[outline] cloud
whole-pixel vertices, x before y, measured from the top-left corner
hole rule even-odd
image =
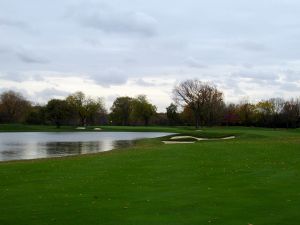
[[[137,79],[135,82],[135,84],[139,85],[140,86],[150,87],[157,86],[155,83],[146,81],[144,79],[140,78],[141,79]]]
[[[105,70],[97,74],[91,75],[90,78],[96,82],[98,84],[104,87],[109,87],[113,85],[122,85],[126,83],[128,79],[128,77],[122,70],[114,68],[110,68],[110,69]]]
[[[3,58],[7,60],[8,60],[8,57],[12,55],[13,59],[17,59],[16,58],[22,62],[28,64],[42,64],[49,63],[49,60],[35,53],[37,50],[33,48],[31,49],[24,49],[23,47],[17,46],[0,46],[0,55],[6,56]]]
[[[119,97],[121,96],[117,94],[112,94],[114,95],[108,95],[106,98],[107,101],[112,103],[113,102]]]
[[[163,73],[159,75],[155,75],[145,76],[141,78],[130,78],[129,80],[129,84],[130,84],[142,87],[156,88],[160,88],[173,87],[175,80],[176,79],[163,79],[160,77],[164,77],[169,76],[165,73]]]
[[[0,18],[0,27],[12,27],[22,29],[27,29],[29,28],[28,24],[22,21],[14,20],[6,18]]]
[[[284,76],[284,80],[288,82],[296,81],[300,81],[300,71],[298,70],[286,69],[288,70],[283,70],[282,73]]]
[[[17,72],[5,72],[0,73],[0,78],[11,81],[21,82],[28,79],[25,75],[24,77],[24,74]]]
[[[102,47],[103,45],[100,40],[97,39],[92,37],[87,37],[89,38],[83,38],[83,42],[93,47]]]
[[[246,51],[261,52],[265,52],[269,50],[269,48],[264,44],[256,42],[250,41],[239,41],[235,43],[234,46],[236,46],[241,49]]]
[[[232,73],[232,76],[248,79],[249,78],[253,80],[268,81],[275,81],[279,79],[278,71],[277,73],[276,70],[268,71],[263,71],[257,70],[253,69],[255,70],[243,70],[236,72]]]
[[[0,54],[3,54],[11,52],[11,49],[8,47],[4,46],[0,46]]]
[[[300,88],[300,87],[297,83],[291,82],[286,82],[280,85],[280,89],[284,91],[295,92],[299,92]]]
[[[32,81],[44,81],[45,78],[38,72],[33,72],[29,71],[25,72],[14,71],[11,71],[7,72],[0,72],[0,78],[4,79],[4,80],[17,82]]]
[[[17,57],[24,63],[33,64],[44,64],[49,62],[48,60],[40,56],[39,56],[32,52],[27,50],[20,50],[16,52]]]
[[[143,12],[139,11],[128,11],[116,9],[110,7],[106,5],[100,4],[91,4],[93,5],[88,5],[72,8],[74,9],[67,14],[72,18],[75,18],[80,25],[84,27],[96,29],[107,33],[126,34],[138,34],[142,36],[154,36],[157,32],[157,21],[151,16]]]
[[[184,60],[184,62],[187,66],[197,68],[205,68],[206,66],[201,62],[197,59],[193,57],[188,57],[188,58]]]
[[[35,95],[39,97],[41,99],[47,100],[55,98],[63,98],[70,94],[70,93],[65,91],[54,88],[49,88],[45,89],[41,91],[35,93]]]

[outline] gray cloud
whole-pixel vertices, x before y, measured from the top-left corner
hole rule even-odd
[[[100,73],[92,75],[89,77],[93,80],[98,84],[104,87],[108,87],[112,85],[122,85],[126,83],[128,79],[128,77],[122,70],[114,68],[112,68],[105,70],[100,72]]]
[[[114,95],[110,95],[106,97],[106,100],[110,102],[116,101],[114,100],[119,97],[121,97],[119,95],[115,94]]]
[[[5,80],[13,81],[17,82],[32,81],[45,81],[45,77],[40,73],[42,72],[27,72],[13,71],[10,71],[6,72],[0,72],[0,78],[4,79]]]
[[[0,74],[0,77],[3,79],[12,81],[21,82],[28,79],[27,77],[22,74],[18,72],[5,72],[4,74],[4,72]]]
[[[269,48],[264,44],[252,41],[240,41],[236,42],[233,46],[235,46],[243,50],[249,51],[260,52],[265,52],[269,50]]]
[[[90,4],[92,5],[85,4],[84,7],[76,7],[71,11],[69,11],[68,15],[77,20],[83,27],[87,27],[96,29],[105,32],[110,33],[114,33],[131,34],[129,33],[138,34],[144,36],[154,36],[157,32],[157,21],[151,16],[141,11],[128,11],[116,9],[106,5],[102,4]]]
[[[0,53],[5,60],[9,58],[7,57],[12,57],[17,59],[23,63],[30,64],[42,64],[49,63],[49,60],[41,56],[36,54],[34,49],[31,50],[20,47],[12,46],[14,47],[8,46],[0,46]]]
[[[22,29],[29,29],[29,25],[26,23],[22,21],[14,20],[7,18],[0,18],[0,28],[1,26],[4,27],[12,27]]]
[[[11,52],[11,49],[8,47],[4,46],[0,46],[0,54],[3,54]]]
[[[241,78],[249,78],[254,80],[269,81],[276,81],[279,77],[279,75],[274,70],[272,71],[259,71],[254,69],[250,70],[252,69],[248,70],[242,70],[231,74],[233,75],[233,76]]]
[[[39,97],[39,98],[44,100],[46,101],[53,98],[63,98],[69,95],[70,93],[65,91],[54,88],[47,88],[42,91],[36,92],[35,95]]]
[[[299,92],[300,90],[300,86],[296,83],[290,82],[286,82],[280,85],[280,89],[284,91],[295,92]],[[297,97],[299,96],[294,96]]]
[[[204,68],[207,66],[205,65],[199,60],[193,57],[188,57],[188,58],[184,60],[184,63],[190,67],[200,68]]]
[[[49,62],[48,60],[40,56],[39,56],[32,52],[27,50],[20,50],[16,52],[17,57],[24,63],[35,64],[44,64]]]
[[[158,79],[156,78],[157,79],[152,79],[148,80],[141,78],[137,78],[136,80],[135,78],[133,83],[139,86],[149,87],[153,87],[153,88],[161,86],[165,86],[170,85],[170,82],[166,82],[163,80]]]
[[[90,37],[86,38],[83,38],[83,42],[84,42],[93,47],[102,47],[103,45],[100,40],[99,40],[95,38]]]
[[[135,84],[139,85],[140,86],[150,87],[157,86],[155,83],[150,82],[143,80],[145,79],[140,78],[139,80],[138,78],[135,82]]]
[[[298,81],[300,81],[300,70],[299,70],[287,69],[289,70],[285,70],[281,71],[284,76],[284,79],[289,82]]]

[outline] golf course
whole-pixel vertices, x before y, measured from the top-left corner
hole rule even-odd
[[[228,225],[300,225],[300,129],[278,129],[235,127],[205,127],[198,130],[191,127],[135,127],[101,126],[102,131],[168,132],[177,135],[214,139],[210,140],[194,139],[194,143],[166,144],[162,142],[170,140],[170,136],[136,141],[134,145],[101,153],[46,159],[27,160],[0,162],[0,225],[68,225],[96,224],[107,225],[203,225],[207,224]],[[12,125],[1,125],[0,132],[48,131],[57,131],[56,127]],[[77,131],[71,127],[60,127],[60,131]],[[225,140],[219,139],[232,136],[236,138]]]

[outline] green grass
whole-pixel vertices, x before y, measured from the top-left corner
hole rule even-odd
[[[0,124],[0,132],[58,132],[73,131],[77,131],[76,128],[77,127],[67,126],[62,126],[62,127],[58,129],[54,126],[36,125],[32,125],[14,124]]]
[[[257,225],[300,225],[300,130],[277,130],[257,128],[225,128],[217,127],[215,128],[205,128],[202,135],[211,137],[215,135],[236,135],[238,139],[219,141],[201,141],[194,144],[164,145],[158,138],[139,141],[134,147],[93,155],[62,158],[0,163],[0,225],[16,224],[20,225],[69,224],[138,225],[191,225],[195,224],[242,225],[252,224]],[[148,130],[186,133],[200,136],[197,130],[181,128],[173,128],[103,127],[110,130],[144,131]]]
[[[178,127],[176,128],[172,127],[168,127],[146,126],[87,126],[85,130],[81,130],[75,129],[78,127],[76,126],[62,126],[59,128],[54,127],[56,126],[44,125],[36,125],[16,124],[0,124],[0,132],[71,132],[69,131],[76,132],[74,131],[78,132],[93,131],[97,132],[99,131],[93,129],[96,128],[101,128],[105,130],[106,131],[110,131],[115,132],[113,131],[135,132],[157,132],[155,131],[164,132],[180,132],[184,129],[185,130],[194,130],[193,128],[187,127]]]

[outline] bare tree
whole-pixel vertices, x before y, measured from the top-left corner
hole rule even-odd
[[[287,129],[288,128],[294,128],[298,127],[299,123],[300,113],[300,100],[298,99],[291,99],[290,101],[286,101],[283,107],[282,113],[286,124]]]
[[[268,101],[271,102],[273,104],[274,108],[274,113],[276,114],[280,114],[282,112],[285,102],[285,100],[281,98],[272,98]]]
[[[214,118],[213,114],[215,113],[217,108],[221,105],[224,105],[223,98],[223,93],[219,91],[213,84],[204,83],[196,79],[191,80],[187,80],[183,82],[176,86],[173,90],[174,101],[184,107],[189,107],[193,111],[195,119],[195,125],[197,129],[200,124],[204,122],[204,118]]]

